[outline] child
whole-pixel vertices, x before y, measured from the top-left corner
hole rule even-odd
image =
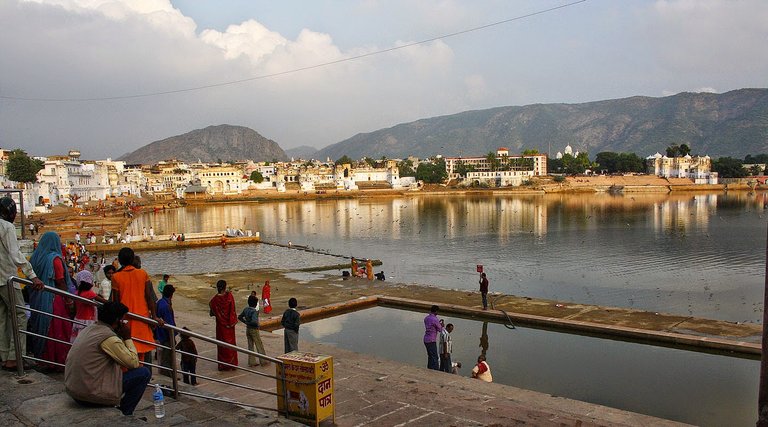
[[[254,291],[248,298],[248,307],[246,307],[238,317],[240,321],[246,324],[247,328],[248,351],[254,351],[255,345],[255,351],[260,354],[265,354],[265,350],[259,334],[259,301]],[[267,364],[266,360],[260,364],[259,357],[249,354],[249,366],[258,366],[261,364]]]
[[[77,300],[75,302],[75,315],[74,320],[85,324],[73,323],[70,341],[73,344],[80,331],[89,325],[95,323],[96,319],[96,306]],[[91,272],[86,270],[82,270],[76,274],[75,278],[78,283],[78,287],[77,296],[91,300],[95,300],[103,303],[107,301],[93,291],[93,276]]]
[[[182,354],[181,359],[181,369],[183,373],[183,382],[195,386],[198,384],[195,373],[196,373],[197,352],[196,347],[189,334],[182,332],[181,335],[181,339],[176,346],[176,349],[190,354]],[[188,327],[183,327],[183,330],[189,331]]]

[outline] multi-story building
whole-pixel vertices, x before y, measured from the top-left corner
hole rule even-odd
[[[44,167],[37,174],[39,185],[39,196],[53,204],[64,204],[71,205],[75,202],[82,202],[94,200],[102,200],[109,195],[108,176],[108,170],[104,165],[93,162],[83,162],[79,161],[80,151],[72,150],[65,156],[56,156],[48,157],[44,163]]]
[[[688,154],[684,156],[674,157],[670,158],[657,152],[657,153],[646,158],[647,171],[650,174],[666,178],[688,178],[692,180],[697,184],[718,184],[718,173],[711,170],[712,164],[709,156],[691,156]]]
[[[197,177],[203,187],[207,187],[209,194],[216,195],[228,195],[241,194],[247,187],[246,179],[243,178],[243,169],[233,166],[214,166],[202,170],[198,170]]]
[[[494,158],[490,160],[487,156],[481,157],[445,157],[446,171],[449,179],[458,179],[463,173],[466,181],[490,184],[496,186],[517,186],[534,176],[543,176],[547,174],[547,156],[543,154],[523,155],[509,155],[508,149],[502,147],[497,150]]]

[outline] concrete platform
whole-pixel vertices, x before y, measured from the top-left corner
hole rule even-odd
[[[300,350],[333,356],[335,376],[336,426],[502,426],[512,425],[561,426],[634,426],[638,425],[675,426],[682,424],[645,415],[549,395],[495,383],[489,384],[466,377],[428,370],[422,367],[406,365],[325,345],[301,341]],[[166,398],[166,418],[159,420],[154,419],[150,390],[146,393],[134,417],[125,417],[113,408],[83,408],[74,403],[63,391],[60,374],[48,376],[33,371],[20,381],[10,372],[0,372],[0,424],[11,426],[85,425],[135,425],[159,423],[167,425],[247,425],[267,426],[298,425],[292,421],[278,416],[276,410],[254,409],[186,396],[177,400]],[[183,391],[234,399],[254,406],[276,409],[277,398],[273,395],[229,386],[200,378],[198,387],[179,383]],[[215,363],[202,360],[198,362],[198,374],[254,387],[273,393],[277,390],[275,379],[242,371],[218,372]],[[177,324],[203,334],[214,335],[214,318],[176,309]],[[261,335],[268,355],[275,357],[283,353],[283,339],[282,334],[263,331]],[[199,355],[216,359],[216,347],[196,339]],[[275,375],[275,364],[250,368],[263,374]],[[237,343],[246,346],[245,329],[241,324],[237,329]],[[172,380],[155,372],[153,382],[169,385]],[[240,354],[240,366],[248,366],[247,356]],[[184,297],[179,296],[178,307],[185,305]],[[333,425],[329,419],[322,425]]]

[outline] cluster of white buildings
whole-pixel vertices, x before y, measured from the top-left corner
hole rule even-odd
[[[364,162],[337,165],[330,161],[304,160],[274,163],[246,161],[224,164],[187,163],[174,160],[160,162],[154,165],[127,165],[122,161],[107,160],[81,161],[79,152],[74,150],[65,155],[36,158],[45,164],[37,175],[37,182],[23,184],[25,210],[42,210],[59,204],[70,205],[91,201],[105,200],[111,197],[148,195],[157,199],[208,198],[215,196],[236,196],[250,190],[266,190],[307,192],[344,191],[362,188],[418,188],[415,177],[400,177],[397,160],[386,160],[373,167]],[[482,157],[444,157],[448,180],[458,179],[465,185],[483,184],[495,187],[520,186],[534,177],[547,175],[547,154],[510,155],[508,148],[498,148],[495,154]],[[711,171],[712,162],[709,156],[684,156],[671,158],[657,153],[646,158],[649,174],[670,178],[688,178],[699,184],[718,184],[718,174]],[[5,188],[20,189],[20,184],[7,180],[5,167],[10,151],[0,149],[0,181]],[[574,155],[570,145],[565,148],[565,154]],[[411,158],[415,169],[420,160]],[[563,155],[558,151],[557,159]]]
[[[21,184],[7,180],[5,169],[9,151],[0,149],[0,180],[5,188],[23,189],[25,210],[44,210],[59,204],[70,205],[125,196],[149,196],[159,199],[192,198],[208,198],[214,196],[236,196],[248,190],[265,190],[310,192],[333,190],[354,190],[362,186],[375,186],[387,188],[410,188],[415,185],[415,177],[400,177],[396,160],[388,160],[380,167],[361,166],[349,164],[336,165],[332,162],[300,161],[269,163],[246,161],[223,165],[219,164],[187,163],[179,161],[162,161],[154,165],[126,165],[124,161],[104,160],[80,160],[80,152],[74,150],[63,156],[38,157],[44,166],[37,174],[37,182]],[[260,176],[260,182],[251,181],[252,176]]]

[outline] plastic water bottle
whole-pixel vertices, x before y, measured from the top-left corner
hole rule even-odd
[[[154,392],[153,393],[153,398],[155,413],[156,418],[162,418],[165,416],[164,401],[164,397],[163,392],[159,384],[157,384]]]

